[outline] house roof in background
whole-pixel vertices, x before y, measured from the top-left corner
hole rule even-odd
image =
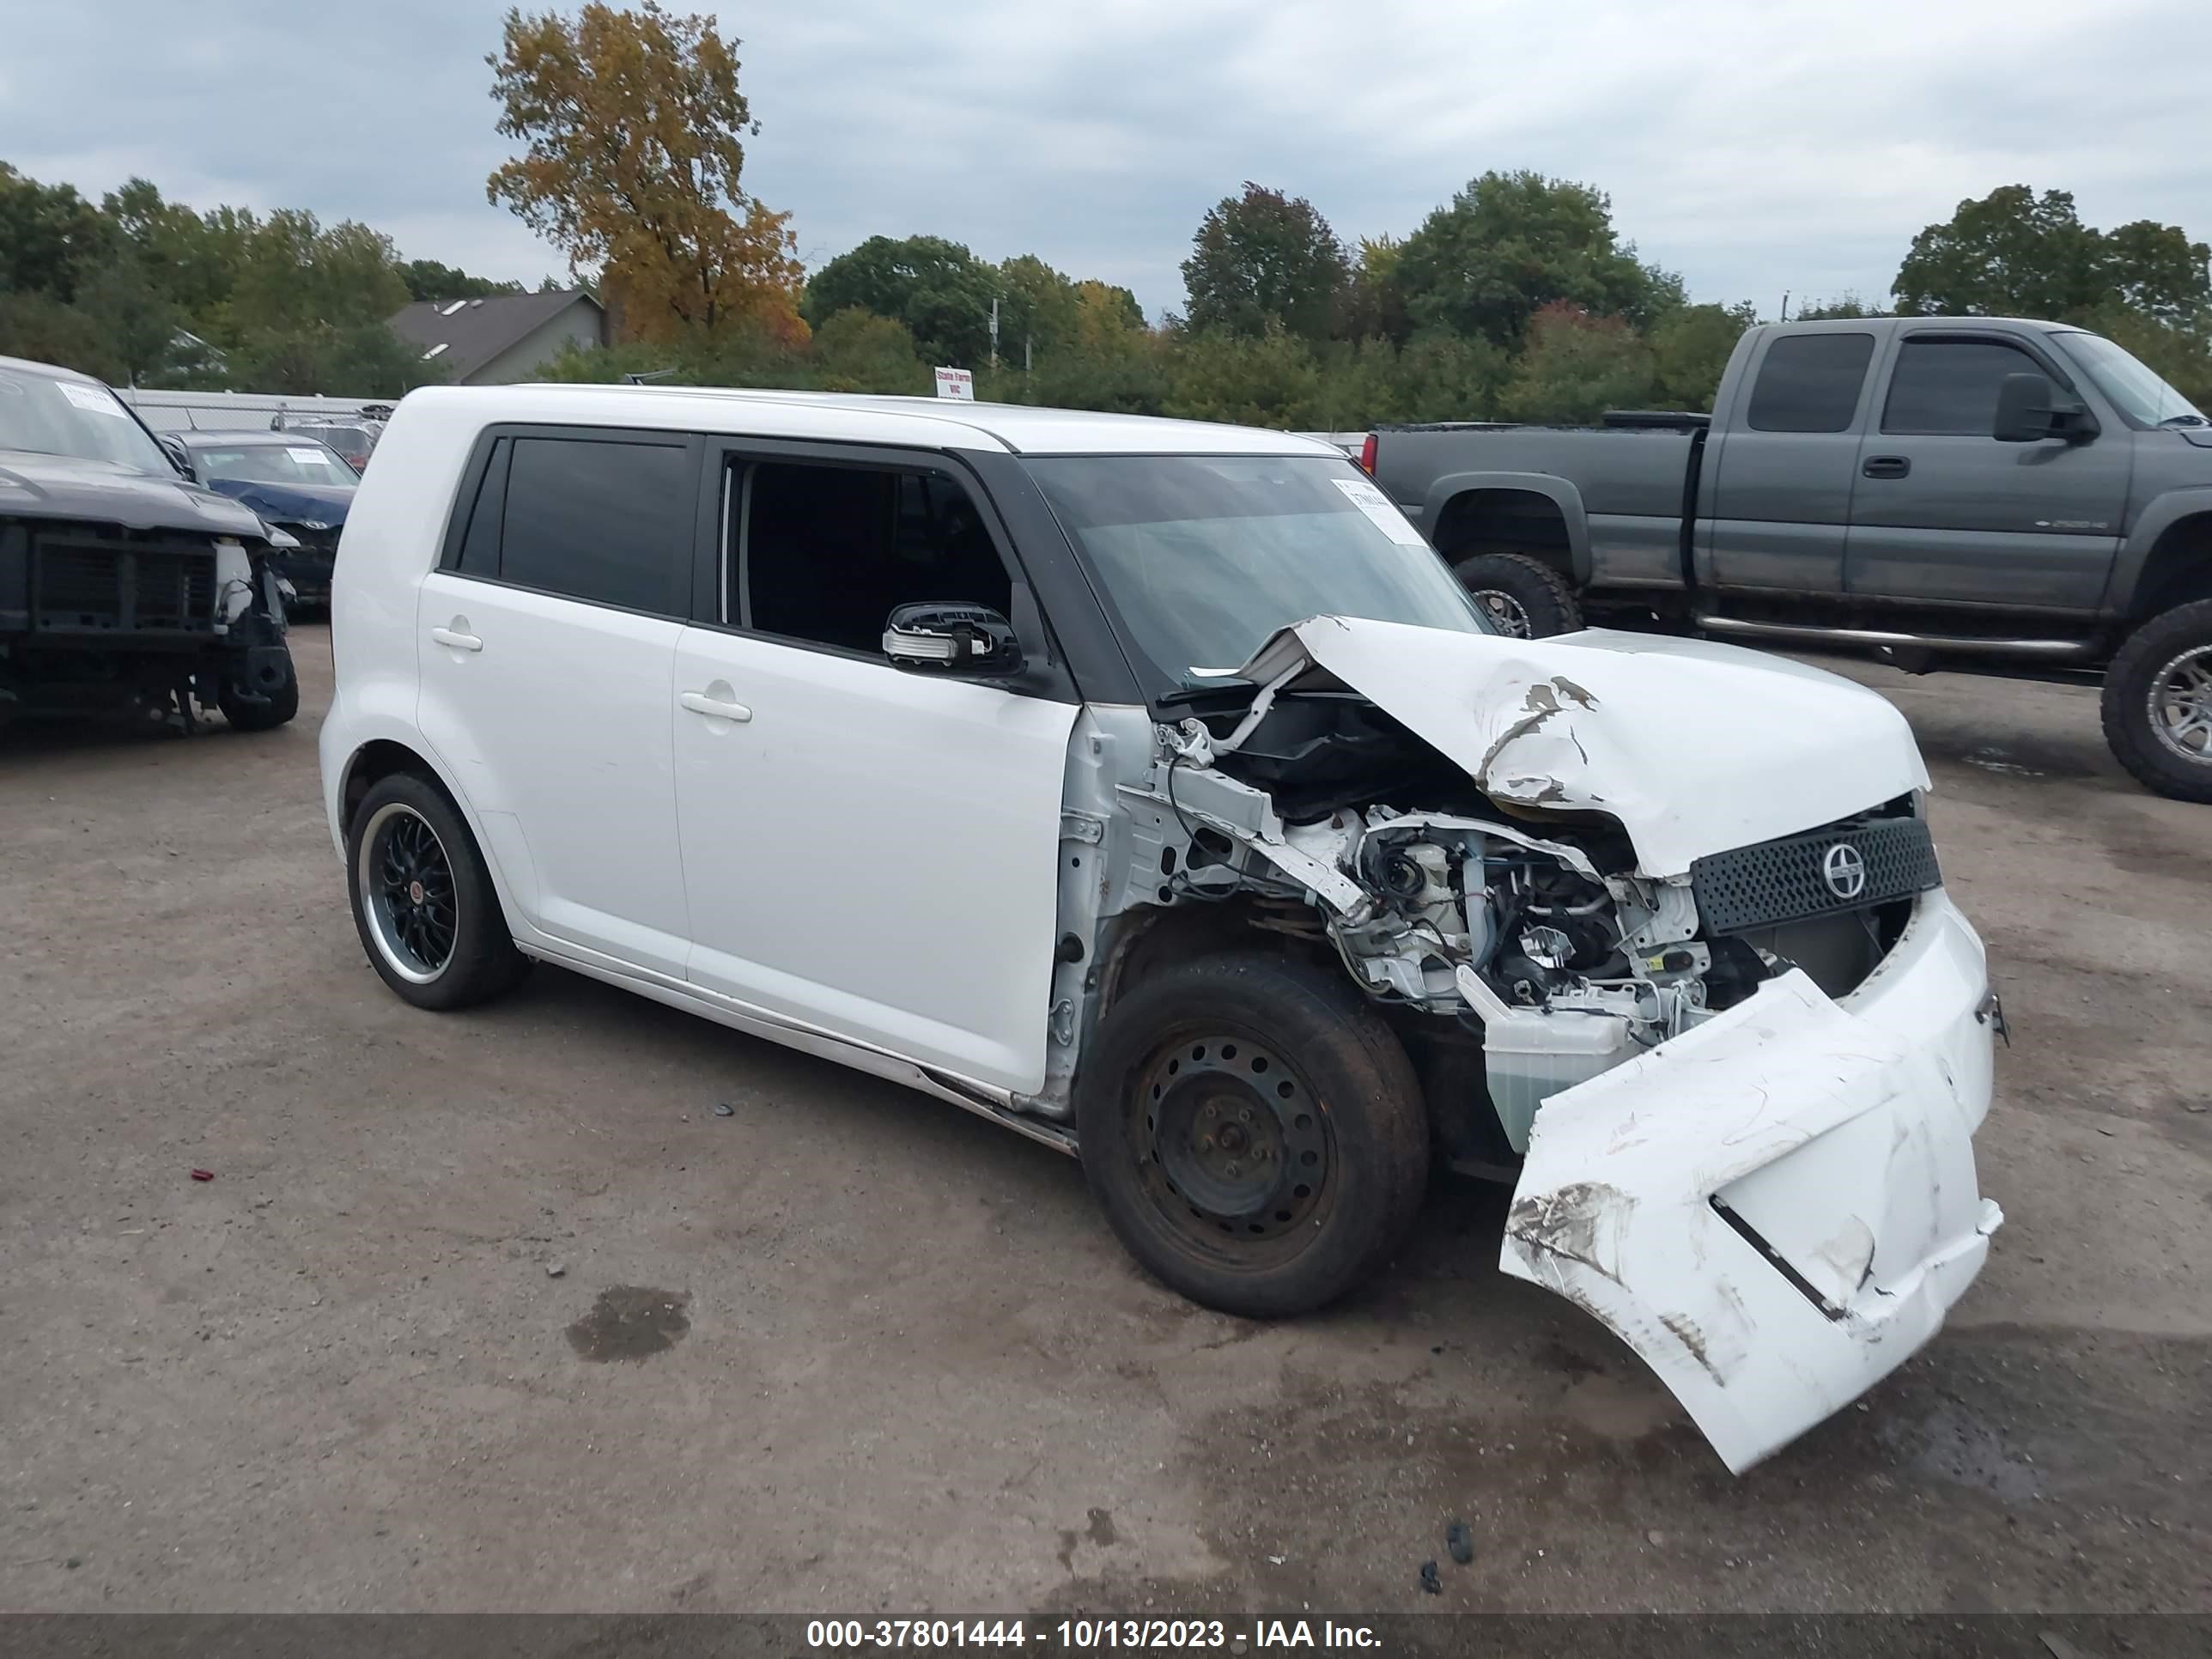
[[[582,302],[599,313],[603,309],[589,293],[580,289],[550,292],[495,295],[475,299],[419,301],[404,307],[389,320],[398,337],[416,346],[424,360],[441,368],[449,381],[460,382],[575,303]]]

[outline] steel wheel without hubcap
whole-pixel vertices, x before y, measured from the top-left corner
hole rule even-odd
[[[1526,610],[1512,595],[1496,589],[1472,589],[1471,596],[1487,618],[1499,632],[1510,637],[1526,639],[1533,637],[1532,623]]]
[[[451,963],[460,924],[453,875],[446,849],[428,821],[405,804],[392,802],[380,807],[362,834],[356,880],[374,942],[388,968],[410,982],[425,985],[437,979]]]
[[[2152,730],[2164,744],[2185,760],[2199,764],[2212,763],[2212,645],[2182,653],[2153,676],[2148,705]]]
[[[1333,1194],[1333,1146],[1328,1122],[1302,1078],[1272,1049],[1242,1037],[1218,1032],[1180,1037],[1158,1048],[1142,1073],[1132,1107],[1132,1141],[1141,1155],[1144,1186],[1158,1212],[1191,1247],[1237,1267],[1276,1262],[1304,1248]]]

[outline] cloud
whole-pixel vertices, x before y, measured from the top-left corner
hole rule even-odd
[[[763,129],[748,145],[747,185],[793,218],[801,252],[816,264],[872,234],[942,234],[992,258],[1034,251],[1069,272],[1128,284],[1154,314],[1182,302],[1179,264],[1205,209],[1249,178],[1311,198],[1346,237],[1404,232],[1483,169],[1532,167],[1607,190],[1620,231],[1705,299],[1751,299],[1770,313],[1782,295],[1883,294],[1913,234],[1966,198],[2012,181],[2072,190],[2093,224],[2150,217],[2212,234],[2212,177],[2196,158],[2199,69],[2212,42],[2212,13],[2157,3],[1867,0],[1855,7],[1706,0],[1697,8],[1464,0],[1449,8],[1409,0],[1127,0],[1086,7],[1023,0],[816,0],[807,7],[719,7],[724,27],[743,38],[744,83]],[[283,8],[248,0],[105,0],[94,28],[78,8],[25,8],[0,67],[0,160],[97,194],[136,173],[196,205],[307,206],[327,220],[358,218],[392,234],[404,253],[532,282],[562,262],[483,194],[483,178],[509,151],[495,131],[484,56],[498,45],[500,0],[384,0],[369,7]]]

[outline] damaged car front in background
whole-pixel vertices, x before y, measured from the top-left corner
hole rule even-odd
[[[1072,765],[1067,833],[1105,854],[1102,880],[1062,879],[1063,933],[1101,940],[1099,967],[1069,951],[1055,981],[1056,1036],[1091,1023],[1126,960],[1168,910],[1210,908],[1222,921],[1337,961],[1413,1058],[1440,1152],[1457,1166],[1514,1181],[1500,1267],[1571,1300],[1615,1332],[1674,1392],[1730,1468],[1740,1472],[1848,1403],[1925,1343],[1978,1271],[2002,1214],[1978,1192],[1971,1142],[1990,1101],[1993,1033],[2002,1027],[1978,937],[1945,894],[1922,804],[1929,781],[1902,716],[1875,694],[1817,670],[1721,645],[1595,631],[1534,641],[1504,638],[1385,592],[1370,608],[1405,621],[1323,614],[1277,627],[1239,667],[1194,667],[1128,731],[1097,709],[1091,755],[1143,750],[1140,766]],[[1210,604],[1227,613],[1243,599],[1193,589],[1188,571],[1223,536],[1199,532],[1200,487],[1188,483],[1140,539],[1114,520],[1140,511],[1060,488],[1056,502],[1153,659],[1194,650]],[[1175,1200],[1225,1233],[1261,1233],[1284,1186],[1155,1148]],[[1378,492],[1349,472],[1327,479],[1400,547],[1413,537]],[[1267,1125],[1260,1158],[1313,1155]]]

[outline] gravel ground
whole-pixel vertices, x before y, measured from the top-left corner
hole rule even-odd
[[[1140,1278],[1094,1214],[1073,1163],[951,1109],[555,970],[492,1009],[441,1019],[404,1007],[363,964],[318,800],[313,733],[330,684],[326,635],[303,629],[303,715],[280,732],[163,741],[53,730],[0,736],[0,1608],[783,1610],[836,1613],[1563,1609],[2212,1610],[2212,811],[2147,797],[2105,755],[2088,690],[1854,667],[1912,717],[1939,781],[1936,822],[1951,884],[1986,936],[2016,1035],[1980,1145],[1983,1184],[2008,1214],[1987,1269],[1941,1339],[1864,1401],[1737,1480],[1630,1355],[1571,1307],[1494,1271],[1503,1200],[1479,1185],[1440,1185],[1414,1246],[1383,1284],[1324,1317],[1267,1328],[1196,1310]],[[1472,1565],[1443,1551],[1452,1518],[1473,1528]],[[1442,1559],[1443,1595],[1423,1596],[1418,1571]]]

